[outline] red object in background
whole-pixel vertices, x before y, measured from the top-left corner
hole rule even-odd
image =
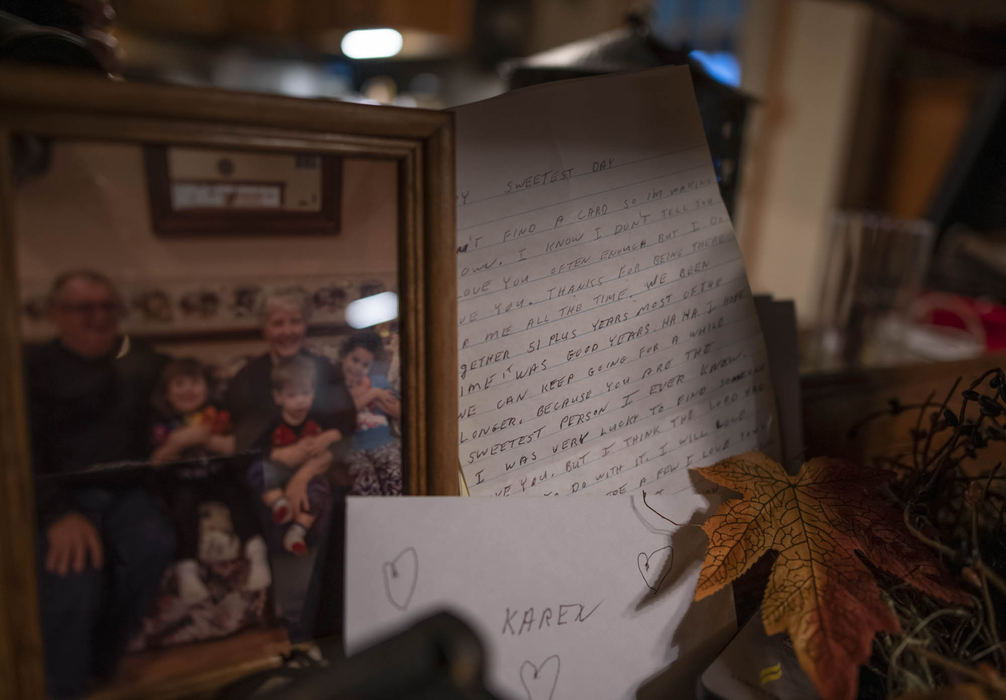
[[[319,435],[322,431],[320,427],[315,421],[308,419],[303,425],[299,436],[288,426],[283,424],[276,428],[272,437],[272,447],[284,447],[295,444],[302,438]]]
[[[944,293],[928,292],[921,295],[916,308],[920,310],[919,320],[935,326],[955,328],[977,335],[978,328],[984,336],[986,351],[994,351],[1006,349],[1006,307],[988,301]]]

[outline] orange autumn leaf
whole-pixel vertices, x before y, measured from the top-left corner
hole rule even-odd
[[[898,620],[882,598],[873,574],[858,555],[924,592],[944,601],[970,604],[971,598],[955,588],[932,553],[906,530],[900,510],[882,496],[886,473],[827,458],[816,458],[804,464],[798,475],[789,476],[778,463],[758,452],[749,452],[697,470],[703,477],[742,494],[743,498],[726,500],[703,526],[710,542],[695,593],[696,601],[712,594],[734,581],[770,549],[778,552],[763,598],[762,613],[766,633],[789,632],[800,664],[825,699],[852,699],[857,692],[858,666],[869,658],[873,636],[877,631],[900,632]]]

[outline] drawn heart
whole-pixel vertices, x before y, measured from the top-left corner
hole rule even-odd
[[[415,548],[408,547],[395,557],[392,561],[383,563],[383,574],[385,589],[389,602],[398,609],[403,611],[407,609],[416,586],[418,573],[418,558]]]
[[[538,667],[529,661],[524,661],[520,668],[520,676],[522,685],[527,695],[527,700],[551,700],[557,683],[560,665],[559,655],[553,655],[545,659]]]
[[[672,567],[674,553],[673,546],[668,545],[647,554],[641,551],[637,556],[637,567],[648,588],[655,593],[659,590]]]

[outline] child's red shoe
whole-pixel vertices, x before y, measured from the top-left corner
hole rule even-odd
[[[292,511],[286,499],[281,497],[275,501],[271,507],[272,518],[274,523],[278,525],[288,523],[292,518]]]
[[[296,555],[300,556],[306,554],[307,550],[305,538],[306,534],[306,528],[299,523],[294,523],[288,529],[283,539],[283,545],[286,550]]]

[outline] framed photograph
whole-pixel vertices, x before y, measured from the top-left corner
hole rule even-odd
[[[286,234],[297,236],[339,233],[340,220],[342,159],[332,154],[292,152],[284,153],[157,144],[143,147],[152,227],[158,235],[211,235]]]
[[[343,495],[457,494],[453,137],[448,113],[309,101],[200,89],[118,83],[87,76],[30,69],[0,70],[0,421],[4,476],[0,483],[0,674],[15,697],[37,698],[101,691],[111,697],[184,695],[207,692],[252,671],[276,665],[294,645],[337,637],[341,620]]]

